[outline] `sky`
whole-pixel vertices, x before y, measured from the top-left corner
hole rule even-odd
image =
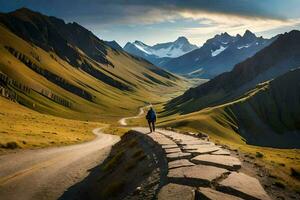
[[[138,40],[150,45],[177,40],[178,36],[186,36],[191,43],[201,46],[208,39],[223,32],[227,32],[233,35],[238,34],[243,34],[247,29],[253,32],[257,35],[269,38],[277,34],[286,32],[295,29],[300,30],[300,0],[0,0],[0,12],[9,12],[24,7],[49,15],[64,19],[67,22],[76,22],[90,30],[100,38],[106,40],[116,40],[122,47],[128,42],[132,42]]]

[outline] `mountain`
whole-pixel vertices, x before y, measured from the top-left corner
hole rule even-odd
[[[162,67],[170,71],[175,73],[187,75],[191,77],[195,77],[206,78],[210,79],[221,73],[231,70],[235,64],[239,63],[247,58],[253,56],[257,52],[270,44],[276,38],[269,39],[265,39],[261,37],[257,37],[251,32],[248,29],[243,36],[238,35],[232,36],[226,33],[219,34],[212,38],[206,41],[204,45],[200,48],[192,51],[177,58],[171,59],[163,64]]]
[[[194,45],[190,44],[188,40],[184,37],[179,37],[178,39],[173,42],[162,43],[151,46],[145,44],[139,41],[136,41],[132,43],[128,42],[124,47],[124,50],[131,54],[141,57],[151,62],[156,65],[160,66],[164,63],[172,58],[178,57],[198,48],[196,45]]]
[[[195,130],[195,132],[202,132],[207,134],[216,140],[223,141],[227,141],[229,145],[233,143],[241,145],[247,144],[266,147],[283,148],[300,148],[300,100],[300,68],[295,68],[269,81],[263,82],[258,84],[253,88],[245,93],[237,99],[233,99],[223,104],[207,107],[198,111],[182,115],[174,115],[170,117],[161,125],[165,127],[175,127],[181,129]],[[258,150],[256,148],[254,152]]]
[[[292,69],[300,66],[300,31],[295,30],[281,35],[271,44],[254,55],[253,57],[249,58],[235,66],[232,71],[221,74],[209,81],[195,88],[190,89],[180,96],[169,102],[166,108],[174,112],[187,113],[203,109],[203,108],[229,102],[239,97],[252,88],[254,88],[259,83],[270,80]]]
[[[122,115],[133,115],[138,107],[148,102],[157,102],[163,100],[160,94],[184,89],[186,85],[185,81],[153,65],[144,59],[133,56],[122,50],[115,50],[98,38],[90,31],[76,23],[66,23],[60,19],[22,8],[13,12],[0,14],[0,83],[1,95],[38,112],[60,116],[66,118],[90,120],[114,120]]]
[[[107,45],[114,49],[121,51],[123,51],[123,48],[114,40],[112,41],[105,41],[106,45]]]
[[[300,69],[298,68],[286,73],[270,81],[265,82],[258,85],[244,96],[241,100],[234,102],[225,106],[225,110],[236,122],[239,127],[237,131],[242,137],[246,139],[247,143],[262,146],[267,146],[281,148],[300,148],[300,133],[299,135],[300,127],[300,117],[299,113],[300,109]]]

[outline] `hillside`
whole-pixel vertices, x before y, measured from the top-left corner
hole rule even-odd
[[[160,126],[174,128],[183,132],[191,132],[201,135],[206,134],[214,141],[219,144],[235,151],[248,163],[253,163],[255,167],[262,167],[272,176],[272,180],[279,181],[287,188],[299,191],[300,185],[299,179],[294,176],[295,168],[298,172],[300,168],[299,158],[300,136],[300,100],[300,69],[298,68],[276,78],[276,79],[259,84],[252,90],[246,93],[240,98],[234,101],[187,114],[181,115],[177,114],[166,116],[160,116]]]
[[[299,68],[280,76],[272,81],[259,84],[256,88],[246,94],[241,100],[228,105],[227,105],[225,110],[235,119],[239,128],[237,131],[242,137],[246,139],[247,143],[262,146],[268,146],[280,148],[300,148],[300,114],[300,70]]]
[[[135,57],[121,50],[111,48],[103,41],[99,39],[91,32],[76,23],[66,23],[62,20],[54,17],[49,17],[24,8],[13,12],[0,15],[0,71],[2,95],[27,107],[43,113],[55,115],[66,118],[90,120],[116,120],[121,116],[134,114],[138,107],[148,102],[159,102],[170,97],[161,95],[162,91],[167,94],[184,90],[187,85],[185,81],[163,70],[140,58]]]
[[[267,146],[281,148],[300,148],[300,133],[300,117],[299,113],[300,107],[300,69],[296,68],[278,77],[273,80],[258,84],[255,88],[249,91],[236,100],[223,104],[201,110],[187,115],[177,116],[178,120],[177,125],[182,126],[197,126],[204,132],[208,132],[213,135],[219,133],[219,137],[224,137],[233,141],[242,142],[241,139],[234,139],[237,132],[247,144],[262,146]],[[196,120],[202,121],[198,126]],[[206,125],[202,124],[205,120]],[[193,119],[196,121],[192,123]]]
[[[278,76],[300,65],[300,31],[292,31],[282,35],[275,41],[272,44],[260,51],[252,57],[236,65],[232,71],[224,73],[205,83],[195,88],[190,89],[182,95],[169,102],[166,106],[166,110],[171,111],[174,113],[187,113],[203,109],[205,107],[217,105],[232,101],[234,99],[239,97],[252,88],[256,86],[256,84],[269,80]]]
[[[231,71],[234,65],[252,56],[257,52],[267,46],[274,41],[274,38],[270,39],[266,39],[261,37],[258,37],[247,29],[242,37],[241,35],[232,36],[227,33],[218,34],[212,38],[207,40],[202,47],[185,54],[179,57],[171,59],[163,64],[162,67],[174,73],[189,75],[187,76],[191,77],[195,77],[206,78],[210,79],[224,72]]]

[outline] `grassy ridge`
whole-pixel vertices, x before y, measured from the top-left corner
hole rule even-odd
[[[30,108],[42,113],[54,115],[66,118],[77,119],[100,120],[110,122],[122,116],[128,116],[133,115],[137,108],[143,105],[147,102],[157,102],[166,100],[168,98],[160,96],[161,92],[170,93],[187,88],[187,83],[180,79],[155,67],[143,60],[136,59],[125,53],[116,51],[110,48],[107,49],[107,58],[114,67],[103,65],[86,56],[84,53],[78,50],[82,60],[77,62],[86,62],[95,70],[125,85],[132,87],[131,91],[124,90],[112,86],[83,71],[79,68],[74,67],[51,51],[47,52],[33,44],[27,42],[12,33],[2,26],[0,26],[0,71],[12,79],[32,89],[30,94],[25,93],[14,88],[9,88],[22,97],[20,103]],[[38,70],[46,70],[57,77],[53,80],[59,80],[63,86],[40,73],[38,73],[20,60],[20,55],[30,61],[33,66],[38,66]],[[70,102],[70,107],[63,106],[44,94],[53,94],[64,100]],[[91,96],[90,100],[79,95],[83,92]],[[17,57],[8,51],[7,47],[14,49],[17,55]],[[72,92],[74,87],[78,92]]]

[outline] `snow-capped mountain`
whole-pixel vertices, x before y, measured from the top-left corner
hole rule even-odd
[[[190,76],[195,76],[203,78],[211,78],[221,73],[228,71],[232,69],[234,65],[252,56],[257,52],[270,44],[275,38],[265,39],[261,37],[257,37],[251,32],[247,30],[242,37],[241,35],[232,36],[227,33],[219,34],[212,38],[206,41],[202,47],[177,58],[171,59],[162,65],[163,67],[172,72],[189,75]]]
[[[188,40],[184,37],[179,37],[178,39],[173,42],[163,43],[157,44],[153,46],[150,46],[140,41],[136,41],[132,43],[129,42],[125,45],[123,49],[129,53],[146,59],[155,64],[160,66],[161,65],[168,60],[172,58],[175,58],[181,56],[198,48],[196,45],[194,45],[190,44]]]

